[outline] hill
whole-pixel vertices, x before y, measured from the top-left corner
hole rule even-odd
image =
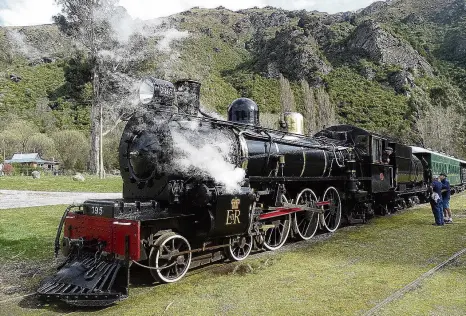
[[[270,7],[248,9],[234,12],[221,7],[214,9],[193,8],[156,22],[156,32],[152,40],[144,43],[154,51],[133,67],[132,76],[137,78],[150,73],[168,80],[190,77],[202,82],[201,101],[204,106],[225,115],[228,104],[239,96],[250,97],[258,103],[262,113],[280,113],[280,74],[290,81],[296,109],[304,113],[311,113],[302,88],[305,80],[310,86],[317,104],[320,98],[329,98],[335,107],[341,123],[350,123],[382,133],[387,133],[408,143],[419,144],[459,155],[465,155],[464,120],[466,101],[466,4],[464,0],[396,0],[376,2],[361,11],[334,14],[300,11],[288,11]],[[11,115],[31,121],[43,132],[71,128],[89,131],[89,88],[85,81],[91,79],[72,77],[73,71],[86,65],[74,55],[75,48],[71,41],[60,33],[55,25],[0,29],[0,64],[4,70],[0,75],[0,115]]]

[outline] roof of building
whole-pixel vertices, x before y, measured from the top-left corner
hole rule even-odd
[[[28,163],[49,164],[59,164],[59,162],[55,161],[48,161],[41,158],[40,157],[38,153],[27,153],[25,154],[21,153],[17,153],[19,154],[14,154],[12,158],[8,160],[5,160],[5,163]]]

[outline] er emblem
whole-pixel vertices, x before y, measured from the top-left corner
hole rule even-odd
[[[231,200],[231,210],[227,210],[226,223],[226,225],[239,224],[240,222],[239,215],[240,217],[239,203],[240,205],[240,199],[236,198],[235,198]]]

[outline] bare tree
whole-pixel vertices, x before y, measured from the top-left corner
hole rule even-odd
[[[446,108],[430,105],[419,113],[418,117],[415,123],[415,127],[418,132],[418,135],[422,146],[438,151],[457,156],[461,156],[464,151],[464,144],[458,144],[458,139],[461,139],[460,132],[463,128],[466,119],[461,115],[458,115],[457,111],[452,105]]]
[[[98,174],[102,177],[104,172],[101,169],[102,162],[100,149],[102,128],[102,108],[100,102],[100,73],[99,52],[104,49],[109,49],[112,44],[110,33],[110,25],[103,11],[107,11],[107,17],[115,6],[116,0],[55,0],[58,5],[62,8],[62,14],[55,16],[54,19],[61,31],[76,40],[87,53],[92,63],[92,82],[93,94],[91,104],[91,127],[90,166],[91,172]]]
[[[316,127],[317,131],[321,130],[327,127],[337,124],[336,114],[335,107],[330,100],[330,96],[326,91],[324,87],[320,87],[315,90],[316,106],[317,110],[316,121]]]
[[[284,77],[280,74],[279,82],[280,84],[280,101],[283,113],[288,112],[292,112],[296,110],[295,102],[293,92],[290,85],[289,80]]]
[[[104,178],[103,137],[113,130],[136,106],[135,100],[130,100],[135,89],[135,80],[130,73],[138,62],[147,57],[142,47],[147,46],[145,42],[146,38],[136,33],[140,31],[139,24],[132,20],[123,7],[116,6],[117,0],[55,0],[62,8],[63,14],[53,17],[61,31],[70,36],[75,40],[79,48],[85,50],[92,65],[91,130],[90,161],[89,165],[91,172],[97,173]]]
[[[273,129],[278,129],[279,125],[280,116],[279,114],[271,113],[261,113],[260,116],[260,125],[263,127]]]
[[[310,87],[307,81],[303,79],[301,82],[301,86],[303,93],[303,99],[304,103],[303,114],[306,131],[307,134],[311,135],[317,131],[317,115],[315,98],[313,90]]]

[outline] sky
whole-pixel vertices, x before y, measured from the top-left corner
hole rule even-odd
[[[134,18],[149,19],[167,16],[184,11],[196,6],[204,8],[214,8],[220,6],[233,10],[245,9],[245,8],[270,6],[277,7],[289,10],[316,10],[324,12],[333,13],[347,11],[353,11],[367,6],[376,0],[167,0],[120,0],[119,4],[126,8],[129,14]],[[55,5],[55,0],[0,0],[0,26],[20,26],[52,23],[51,17],[60,11],[59,7]]]

